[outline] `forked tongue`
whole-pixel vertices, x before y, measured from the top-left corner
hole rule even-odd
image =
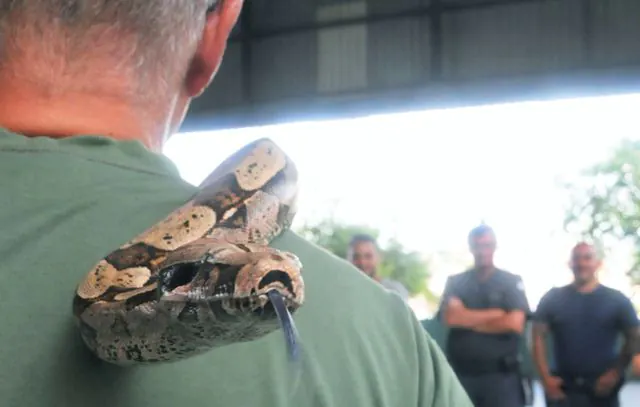
[[[274,308],[284,334],[289,358],[291,362],[299,362],[300,352],[299,336],[292,316],[286,306],[282,296],[277,290],[272,290],[267,293],[267,295]]]

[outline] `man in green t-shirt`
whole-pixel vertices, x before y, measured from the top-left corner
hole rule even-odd
[[[304,407],[378,406],[383,407],[470,407],[469,401],[440,351],[401,299],[391,294],[347,264],[287,231],[272,246],[296,253],[305,266],[306,302],[295,318],[304,351],[300,371],[292,371],[281,331],[252,342],[233,344],[179,362],[128,368],[118,367],[96,360],[83,344],[71,315],[71,302],[76,285],[96,261],[164,217],[193,196],[195,188],[181,180],[175,166],[160,153],[164,141],[179,128],[191,100],[203,92],[218,68],[229,35],[242,6],[241,0],[222,0],[215,5],[209,0],[0,0],[0,261],[0,310],[0,405],[8,407],[167,407],[171,406]]]

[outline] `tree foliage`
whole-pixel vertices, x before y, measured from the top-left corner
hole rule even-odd
[[[437,300],[436,296],[428,290],[427,283],[430,276],[428,263],[419,253],[406,250],[401,243],[393,239],[386,246],[381,248],[383,262],[379,270],[381,276],[393,279],[402,283],[412,295],[422,294],[431,300]],[[305,225],[298,231],[301,235],[339,257],[346,258],[349,242],[354,234],[365,233],[370,235],[377,239],[379,235],[379,230],[366,226],[341,223],[330,218],[313,225]]]
[[[578,181],[568,186],[571,192],[571,202],[566,214],[565,225],[566,229],[573,229],[582,234],[584,238],[589,239],[596,244],[605,248],[613,242],[628,241],[634,245],[634,262],[628,274],[634,284],[640,284],[640,141],[624,141],[607,160],[586,170]]]

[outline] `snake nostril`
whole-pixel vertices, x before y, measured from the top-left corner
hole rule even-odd
[[[280,283],[284,285],[284,287],[288,289],[291,294],[295,295],[292,280],[288,273],[284,271],[280,270],[271,270],[260,280],[258,288],[261,289],[271,284],[276,283]]]

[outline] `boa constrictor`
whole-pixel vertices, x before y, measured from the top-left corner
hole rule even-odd
[[[302,266],[296,255],[267,247],[271,240],[290,226],[296,211],[297,171],[292,161],[270,139],[261,139],[245,146],[226,160],[201,184],[199,192],[188,202],[171,213],[163,220],[100,260],[77,287],[73,303],[73,313],[78,323],[83,341],[102,360],[120,365],[172,361],[202,353],[210,349],[232,343],[255,340],[278,329],[279,322],[289,322],[288,334],[293,333],[291,315],[304,303],[304,284],[301,273]]]

